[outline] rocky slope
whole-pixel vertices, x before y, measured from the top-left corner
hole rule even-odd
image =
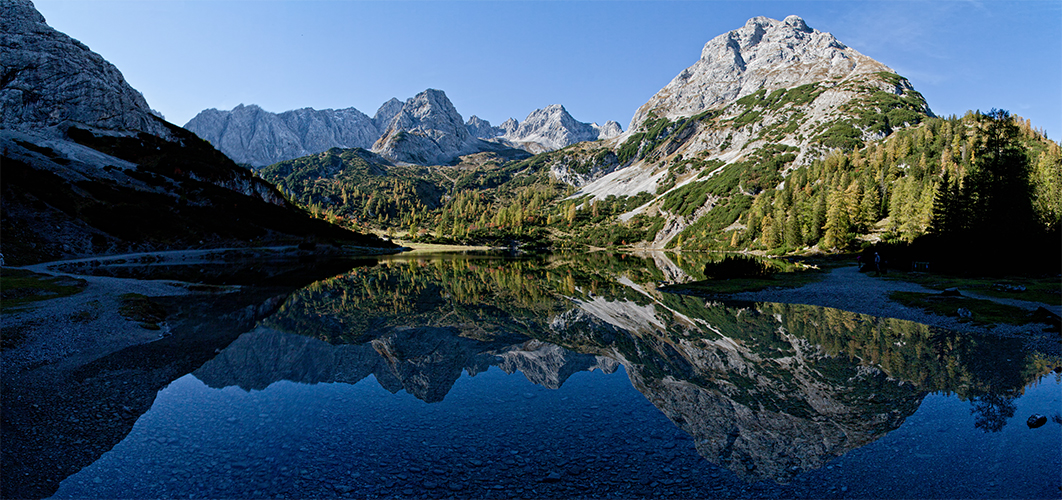
[[[118,69],[80,42],[50,27],[29,0],[3,0],[0,4],[4,13],[0,20],[0,43],[3,71],[0,81],[0,128],[41,133],[46,130],[52,137],[58,134],[56,127],[62,124],[75,124],[104,129],[141,131],[166,138],[171,133],[156,117],[141,94],[128,84]]]
[[[84,45],[51,28],[28,0],[4,0],[0,48],[3,76],[0,97],[3,103],[0,136],[4,174],[2,205],[3,252],[7,263],[19,264],[75,256],[168,248],[243,246],[317,237],[394,248],[391,244],[315,220],[288,203],[275,188],[239,166],[189,132],[164,121],[151,111],[141,95],[127,84],[119,71]]]
[[[612,195],[623,197],[647,193],[652,198],[620,219],[624,221],[637,214],[665,218],[664,227],[648,245],[660,249],[718,206],[747,204],[735,199],[727,189],[685,187],[694,183],[712,183],[712,179],[742,178],[738,187],[743,196],[752,196],[779,185],[787,171],[821,157],[834,148],[851,150],[933,115],[921,95],[914,91],[909,82],[888,67],[844,45],[830,34],[812,29],[800,18],[792,15],[781,21],[760,17],[750,19],[744,26],[710,40],[703,48],[701,58],[675,78],[635,112],[627,131],[598,147],[586,147],[549,158],[554,176],[581,188],[574,197],[589,196],[602,200]],[[710,194],[683,200],[689,190],[713,190]]]
[[[507,126],[500,129],[499,139],[533,153],[557,150],[579,142],[613,138],[621,134],[622,130],[617,122],[611,121],[600,127],[595,123],[588,124],[576,121],[561,104],[554,104],[542,109],[535,110],[514,128],[510,122],[506,121]]]

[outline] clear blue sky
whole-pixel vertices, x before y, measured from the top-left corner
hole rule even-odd
[[[1062,133],[1062,3],[1057,0],[994,1],[778,2],[698,1],[671,2],[467,1],[120,0],[36,0],[36,4],[51,26],[79,40],[117,66],[132,85],[143,93],[152,107],[180,126],[205,108],[231,109],[239,103],[257,104],[274,113],[307,106],[319,109],[354,107],[371,116],[391,96],[404,100],[429,87],[444,90],[465,119],[474,114],[496,125],[511,116],[521,120],[532,110],[561,102],[578,121],[616,121],[626,128],[636,108],[699,58],[701,47],[711,38],[741,26],[751,17],[800,15],[812,28],[833,33],[839,40],[908,77],[938,115],[961,114],[970,109],[1002,108],[1027,118],[1057,141]]]

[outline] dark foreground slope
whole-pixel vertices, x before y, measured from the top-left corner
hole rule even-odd
[[[358,234],[315,219],[286,201],[276,189],[239,166],[193,134],[162,120],[114,66],[79,42],[51,28],[29,0],[0,0],[4,14],[0,22],[0,165],[3,177],[0,219],[5,264],[24,264],[66,257],[145,250],[285,244],[318,241],[394,250],[396,246],[375,237]]]

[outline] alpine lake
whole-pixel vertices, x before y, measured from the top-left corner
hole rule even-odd
[[[60,408],[34,423],[48,439],[10,450],[38,460],[24,474],[57,475],[53,498],[642,498],[1059,498],[1062,494],[1062,380],[1050,360],[1012,339],[961,334],[915,323],[805,305],[718,302],[659,290],[661,284],[704,268],[695,256],[592,253],[529,255],[452,253],[391,255],[325,263],[302,263],[294,269],[235,266],[101,265],[67,270],[127,277],[181,279],[191,274],[219,287],[199,293],[153,299],[168,311],[168,336],[99,358],[74,371],[55,396]],[[1047,424],[1032,428],[1025,420],[1034,413],[1047,416]],[[8,399],[20,388],[7,386]]]

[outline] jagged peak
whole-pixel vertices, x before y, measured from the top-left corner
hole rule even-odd
[[[635,130],[647,119],[650,113],[671,118],[694,115],[709,109],[718,109],[761,89],[791,88],[820,81],[840,81],[855,75],[879,72],[893,72],[890,68],[839,42],[832,34],[812,29],[800,16],[792,15],[780,21],[766,17],[752,17],[740,28],[714,37],[703,46],[700,59],[684,70],[636,112],[628,127],[628,132]]]

